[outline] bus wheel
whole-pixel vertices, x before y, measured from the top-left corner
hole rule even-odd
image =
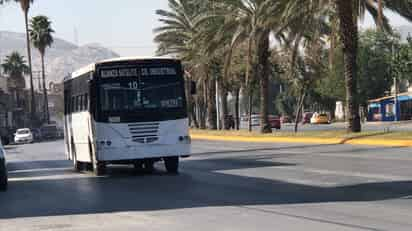
[[[154,161],[152,160],[144,160],[143,164],[144,166],[144,170],[149,173],[152,173],[154,170]]]
[[[81,162],[77,161],[77,157],[74,144],[73,139],[72,137],[71,142],[72,159],[74,168],[75,171],[80,172],[83,170],[83,164]]]
[[[143,166],[143,162],[141,161],[135,161],[133,164],[135,170],[141,172],[139,171],[143,171],[144,170]]]
[[[165,165],[166,169],[169,173],[174,173],[174,174],[178,173],[179,163],[179,157],[165,157],[164,160]]]
[[[106,170],[106,164],[103,162],[93,161],[93,171],[96,176],[101,176],[105,174]]]
[[[8,186],[8,182],[7,171],[4,160],[0,160],[0,191],[6,191]]]
[[[73,162],[75,171],[80,172],[84,170],[83,165],[83,163],[78,161],[77,160],[75,156],[74,155]]]

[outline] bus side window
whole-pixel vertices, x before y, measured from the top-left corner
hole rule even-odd
[[[85,96],[81,95],[78,97],[80,98],[79,103],[80,104],[79,107],[79,111],[83,111],[84,109],[83,105],[84,97]]]
[[[76,97],[72,96],[71,101],[71,113],[74,113],[76,108],[75,105],[75,98]]]
[[[84,97],[83,102],[84,100],[84,106],[83,107],[86,112],[89,108],[88,107],[88,94],[85,94]]]
[[[78,95],[76,98],[76,110],[77,112],[81,111],[81,96]]]

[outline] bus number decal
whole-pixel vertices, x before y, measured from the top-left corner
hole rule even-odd
[[[129,82],[128,85],[130,89],[138,89],[138,82],[136,81],[131,81],[133,82]]]

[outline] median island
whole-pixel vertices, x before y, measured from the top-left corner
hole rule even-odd
[[[258,132],[250,132],[243,130],[236,131],[230,130],[211,130],[191,129],[190,132],[192,139],[197,140],[229,141],[234,142],[241,142],[282,143],[305,143],[328,144],[346,144],[361,145],[382,146],[405,147],[412,147],[412,132],[396,132],[368,131],[357,133],[348,133],[344,130],[312,131],[304,131],[296,133],[293,132],[277,131],[270,134],[262,134]]]

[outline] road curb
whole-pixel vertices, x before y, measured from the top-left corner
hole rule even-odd
[[[295,137],[253,137],[231,136],[225,136],[211,135],[195,134],[191,134],[192,139],[199,140],[222,141],[241,142],[264,143],[304,143],[327,144],[337,144],[341,143],[342,139],[326,138],[327,139],[321,138],[317,138]]]
[[[192,139],[197,140],[219,141],[240,142],[263,143],[301,143],[324,144],[342,144],[359,145],[395,147],[412,147],[412,140],[394,140],[372,139],[366,139],[361,137],[357,139],[357,138],[348,139],[336,138],[320,138],[298,137],[253,137],[231,136],[207,135],[203,134],[191,134]]]

